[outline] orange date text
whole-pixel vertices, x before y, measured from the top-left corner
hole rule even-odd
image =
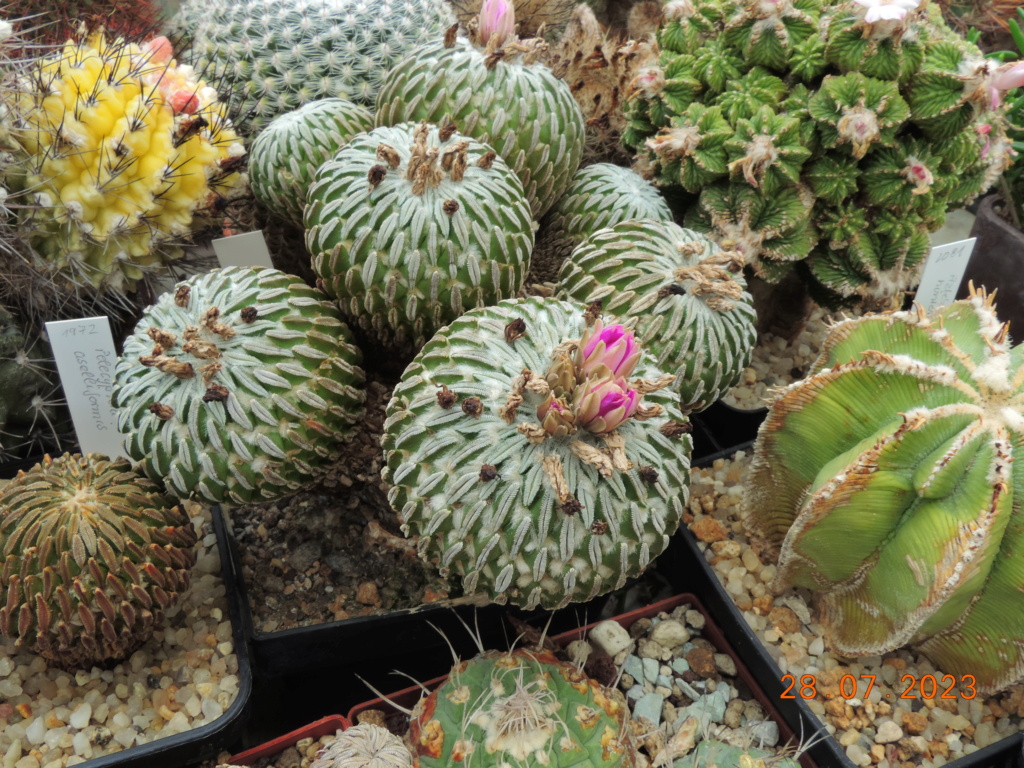
[[[919,677],[911,674],[906,674],[901,677],[899,684],[894,685],[895,692],[883,694],[883,699],[973,699],[977,696],[975,676],[967,674],[957,677],[948,674],[939,676],[926,674]],[[786,673],[781,679],[785,688],[779,698],[786,699],[842,698],[847,700],[855,698],[868,698],[876,682],[876,675],[864,674],[857,676],[846,674],[839,679],[838,692],[820,692],[817,677],[811,673],[798,677]]]

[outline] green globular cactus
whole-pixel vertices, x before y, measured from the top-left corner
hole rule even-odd
[[[439,128],[422,123],[379,128],[354,138],[320,169],[309,192],[305,215],[306,243],[322,288],[335,299],[350,321],[388,347],[418,349],[440,328],[471,308],[490,305],[519,293],[525,279],[534,241],[531,213],[518,178],[491,148],[455,132],[451,125]]]
[[[620,325],[604,328],[592,309],[552,299],[509,299],[493,307],[472,310],[435,335],[406,370],[388,407],[382,444],[387,465],[381,474],[393,485],[388,497],[407,535],[419,536],[419,554],[447,577],[459,576],[466,594],[481,592],[496,602],[550,608],[589,599],[622,586],[628,578],[639,575],[665,548],[677,527],[688,496],[690,427],[668,388],[675,377],[663,373]],[[629,380],[638,365],[641,379]]]
[[[318,753],[310,768],[413,768],[413,756],[400,738],[392,734],[384,727],[368,723],[361,723],[345,730]]]
[[[251,146],[249,164],[249,178],[254,197],[276,215],[302,227],[306,194],[319,167],[332,158],[340,148],[358,134],[372,130],[375,116],[367,109],[342,98],[329,98],[312,102],[277,118],[261,131]]]
[[[711,233],[723,248],[740,251],[755,274],[774,284],[796,268],[817,301],[834,306],[864,300],[883,301],[915,284],[929,248],[928,234],[942,226],[947,210],[968,204],[992,184],[1009,164],[1006,108],[997,95],[1006,86],[1005,69],[948,29],[936,7],[905,2],[796,0],[758,3],[745,0],[690,0],[668,3],[658,37],[662,52],[659,66],[645,68],[635,80],[623,142],[638,152],[637,168],[660,185],[682,188],[700,197],[686,217],[686,225]]]
[[[454,18],[444,0],[216,0],[186,0],[174,21],[175,30],[191,42],[189,60],[212,81],[223,83],[233,94],[232,103],[240,128],[257,131],[275,118],[294,110],[308,102],[327,97],[340,97],[371,106],[387,71],[413,47],[442,33]]]
[[[424,120],[442,125],[454,122],[460,132],[494,148],[519,176],[535,219],[540,220],[569,186],[580,164],[586,142],[584,117],[568,86],[537,60],[547,44],[538,39],[521,41],[512,34],[492,33],[487,26],[472,32],[470,38],[457,37],[450,31],[442,41],[422,45],[393,66],[377,96],[377,124],[387,125]],[[498,22],[512,29],[511,6],[506,4],[507,14]]]
[[[67,454],[60,458],[44,460],[0,489],[0,553],[4,559],[0,579],[0,634],[45,659],[49,665],[73,671],[123,659],[145,642],[162,621],[163,614],[188,589],[195,553],[196,534],[187,515],[158,485],[132,469],[129,460]]]
[[[519,649],[507,652],[487,652],[454,667],[443,685],[423,697],[413,710],[406,740],[420,768],[443,768],[464,763],[478,768],[584,766],[591,768],[627,768],[636,765],[637,754],[631,736],[627,704],[619,692],[606,689],[572,665],[557,660],[550,652]]]
[[[1024,565],[1016,555],[1024,544],[1024,521],[1021,516],[1024,464],[1019,454],[1024,428],[1024,370],[1020,346],[1009,349],[1006,324],[999,324],[990,297],[972,291],[972,297],[933,312],[900,312],[845,321],[834,327],[808,377],[779,392],[759,433],[745,493],[748,521],[770,552],[779,552],[779,584],[804,586],[819,593],[827,641],[844,655],[876,655],[912,643],[947,674],[974,676],[979,692],[992,692],[1024,678]]]
[[[650,352],[661,369],[677,375],[674,387],[680,396],[682,408],[687,411],[703,410],[736,384],[751,359],[757,336],[753,303],[742,274],[743,257],[738,253],[721,251],[708,237],[667,222],[640,219],[619,223],[596,232],[577,247],[563,265],[559,277],[557,297],[587,304],[600,301],[603,310],[633,328],[644,348]]]
[[[531,265],[531,275],[538,281],[553,281],[562,263],[577,245],[598,230],[632,219],[654,219],[667,222],[672,221],[672,212],[654,185],[628,169],[608,163],[599,163],[579,169],[563,195],[548,213],[541,227]]]
[[[361,354],[351,342],[350,332],[326,297],[297,278],[272,269],[230,267],[195,276],[164,295],[142,316],[115,367],[112,401],[118,412],[118,429],[125,434],[125,450],[149,477],[162,481],[181,499],[195,495],[207,502],[244,504],[274,499],[310,484],[359,416],[364,399]]]

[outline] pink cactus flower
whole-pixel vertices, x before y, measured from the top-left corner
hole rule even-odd
[[[990,81],[989,93],[991,98],[990,103],[991,108],[995,109],[1000,106],[1002,93],[1012,89],[1024,86],[1024,61],[1000,66],[993,75]]]
[[[642,352],[632,332],[627,330],[621,325],[611,325],[605,328],[599,319],[581,341],[577,365],[585,376],[600,375],[599,368],[603,366],[614,379],[626,379],[631,376],[641,356]]]
[[[591,433],[598,435],[608,434],[620,426],[635,414],[640,404],[640,395],[636,390],[627,388],[609,377],[595,382],[586,382],[587,391],[577,408],[577,424]]]
[[[897,21],[904,19],[909,12],[915,10],[919,4],[919,0],[854,0],[858,4],[868,9],[863,20],[869,24],[884,20]]]
[[[160,63],[169,62],[173,57],[173,49],[170,42],[166,36],[159,36],[149,41],[145,46],[150,55],[150,61],[154,63]]]
[[[500,45],[515,32],[515,18],[514,7],[509,0],[484,0],[478,19],[478,35],[481,42],[485,45],[495,36],[495,44]]]

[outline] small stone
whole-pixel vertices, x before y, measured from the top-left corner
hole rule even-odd
[[[950,718],[947,723],[947,726],[954,731],[962,731],[970,725],[970,721],[965,717],[958,714]]]
[[[611,620],[599,622],[590,632],[589,639],[591,643],[609,655],[614,657],[619,653],[630,648],[633,642],[626,630],[616,622]]]
[[[903,730],[892,720],[887,719],[879,725],[874,739],[876,743],[881,744],[893,743],[904,737]]]
[[[646,693],[643,686],[641,684],[637,684],[630,688],[627,692],[627,697],[635,701],[643,697]]]
[[[691,532],[701,541],[712,543],[726,539],[728,534],[725,528],[720,522],[713,518],[706,516],[694,521],[690,526]]]
[[[666,655],[666,648],[653,640],[645,638],[641,638],[638,642],[638,648],[637,653],[640,657],[645,659],[660,660]]]
[[[721,674],[729,676],[735,676],[737,672],[736,666],[734,660],[727,654],[714,654],[713,659],[718,670]]]
[[[903,713],[902,721],[904,730],[909,734],[914,735],[918,735],[924,732],[928,725],[928,717],[922,712],[908,712]]]
[[[715,675],[717,668],[715,664],[713,651],[707,648],[698,647],[693,649],[686,653],[685,657],[692,671],[702,678],[708,678]]]
[[[655,693],[648,693],[639,699],[634,706],[633,711],[634,720],[643,717],[650,721],[652,725],[656,727],[660,725],[664,698],[661,694]]]
[[[377,585],[373,582],[368,581],[360,584],[357,589],[356,600],[362,604],[372,606],[379,606],[381,603]]]
[[[706,619],[703,614],[695,610],[688,610],[685,614],[686,623],[691,627],[698,630],[704,628]]]
[[[79,730],[84,728],[89,724],[92,713],[92,708],[90,704],[86,702],[79,705],[71,714],[68,722],[71,727]]]
[[[797,616],[791,608],[784,606],[777,606],[770,611],[768,618],[770,622],[780,634],[785,635],[794,634],[800,632],[801,626],[800,622]]]
[[[590,644],[584,640],[574,640],[567,645],[566,652],[570,661],[577,666],[583,666],[586,662],[593,650]]]
[[[866,750],[858,744],[854,744],[846,747],[846,755],[854,765],[861,766],[865,766],[870,765],[871,760],[870,756]]]
[[[671,649],[681,645],[690,640],[690,634],[682,622],[674,619],[667,619],[654,626],[649,636],[652,641],[657,643],[664,648]]]
[[[647,682],[654,683],[658,678],[660,670],[660,666],[657,660],[652,658],[642,658],[643,673],[643,677]]]
[[[750,734],[754,742],[759,745],[774,746],[778,744],[780,734],[778,724],[772,720],[766,720],[750,726]]]
[[[625,673],[630,675],[635,680],[642,680],[644,677],[644,670],[643,663],[640,658],[632,654],[627,655],[623,664],[623,669]]]
[[[685,658],[677,658],[672,660],[671,665],[672,670],[678,674],[681,675],[690,670],[689,664]]]

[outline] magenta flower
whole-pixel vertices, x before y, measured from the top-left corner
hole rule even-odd
[[[610,378],[604,378],[595,382],[591,380],[581,386],[587,388],[577,407],[577,424],[593,434],[602,435],[610,433],[634,415],[640,404],[640,394],[635,390],[629,388]]]
[[[486,45],[492,36],[496,37],[495,42],[498,46],[514,33],[515,23],[514,5],[508,0],[484,0],[478,19],[478,35],[481,42]]]
[[[584,376],[601,375],[600,367],[604,367],[610,375],[616,379],[628,379],[639,361],[642,351],[632,332],[627,330],[621,325],[612,325],[605,328],[599,319],[581,341],[577,365]]]
[[[989,93],[991,98],[990,103],[991,108],[996,109],[1001,105],[1001,93],[1024,85],[1024,61],[1014,63],[1001,66],[993,75],[990,81]]]

